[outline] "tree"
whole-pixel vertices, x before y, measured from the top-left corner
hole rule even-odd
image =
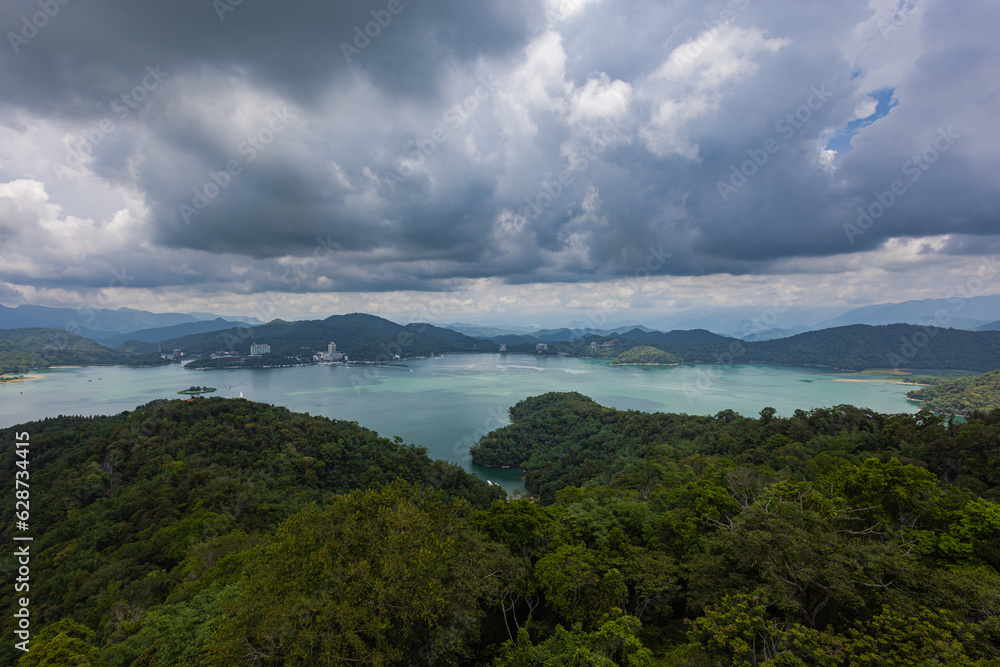
[[[479,601],[492,605],[499,602],[506,578],[519,577],[517,565],[504,547],[488,541],[473,530],[469,506],[462,501],[444,502],[439,494],[398,481],[380,490],[359,491],[334,499],[328,508],[308,507],[284,523],[274,540],[248,568],[240,596],[229,610],[213,652],[214,664],[231,664],[233,660],[262,665],[272,661],[299,664],[327,664],[356,661],[376,665],[407,663],[452,664],[468,656],[469,647],[478,637],[483,612]]]
[[[501,650],[501,654],[493,663],[493,667],[650,667],[654,664],[651,652],[643,646],[636,634],[641,624],[636,618],[616,613],[609,613],[594,632],[585,633],[581,624],[575,624],[570,631],[558,625],[552,636],[536,645],[531,642],[528,630],[524,627],[518,634],[517,643],[506,641]]]
[[[29,652],[24,654],[17,664],[26,667],[105,667],[105,663],[97,648],[91,644],[94,638],[94,632],[66,617],[42,629],[31,643]]]

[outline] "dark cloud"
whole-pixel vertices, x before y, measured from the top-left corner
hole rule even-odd
[[[66,148],[46,159],[64,164],[73,152],[101,182],[141,200],[145,218],[129,227],[134,252],[92,250],[69,270],[4,269],[0,279],[52,286],[102,286],[111,267],[125,264],[136,276],[133,286],[173,285],[238,292],[439,289],[446,279],[498,278],[511,283],[603,281],[633,275],[655,253],[671,255],[659,272],[679,276],[781,273],[788,261],[879,250],[892,238],[958,235],[939,250],[960,255],[996,243],[998,146],[997,13],[987,0],[954,4],[924,3],[905,24],[886,30],[885,15],[864,0],[836,3],[676,2],[515,2],[492,6],[454,1],[240,3],[220,16],[211,2],[68,2],[32,35],[0,47],[0,87],[6,127],[29,138],[25,116],[50,123]],[[42,181],[60,211],[51,215],[0,197],[0,239],[11,244],[32,213],[64,219],[85,203],[72,185],[24,171],[23,177]],[[17,35],[40,7],[37,1],[13,0],[0,8],[0,25]],[[874,122],[859,125],[874,92],[893,89],[895,105]],[[825,152],[829,140],[851,127],[851,152]],[[3,174],[15,173],[18,157],[4,157]],[[37,264],[61,261],[38,248]]]

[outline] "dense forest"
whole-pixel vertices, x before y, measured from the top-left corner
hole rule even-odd
[[[119,352],[91,340],[61,329],[45,328],[28,328],[24,329],[0,329],[0,374],[24,372],[34,368],[41,368],[58,365],[106,365],[126,363],[127,359]]]
[[[651,346],[637,346],[620,354],[611,360],[612,365],[635,364],[651,364],[674,365],[682,363],[681,358],[676,355],[663,351]]]
[[[488,435],[472,450],[477,461],[524,466],[537,499],[503,501],[502,492],[450,464],[428,459],[425,452],[346,422],[293,413],[283,408],[220,398],[158,402],[111,418],[60,417],[0,431],[5,470],[15,470],[14,432],[30,432],[32,630],[31,653],[0,646],[2,665],[81,665],[541,665],[1000,665],[1000,412],[973,414],[962,424],[929,414],[884,415],[846,405],[779,416],[769,407],[752,419],[727,410],[711,417],[613,410],[573,393],[536,396],[511,408],[512,423]],[[12,637],[13,586],[4,586],[5,634]],[[5,503],[2,538],[10,545],[14,508]],[[8,557],[1,570],[9,585],[17,567]],[[13,475],[0,480],[4,497],[13,498]]]
[[[1000,410],[1000,371],[992,371],[979,376],[936,382],[931,386],[909,392],[907,396],[912,399],[921,401],[921,407],[934,412],[963,415],[975,411],[984,411]]]
[[[429,460],[424,450],[385,439],[357,424],[291,413],[288,409],[241,400],[211,399],[160,401],[114,417],[59,417],[0,431],[5,475],[0,481],[3,498],[14,498],[14,472],[20,459],[30,484],[31,620],[35,639],[17,665],[175,665],[236,664],[232,647],[246,629],[242,622],[223,633],[218,623],[239,616],[239,606],[264,598],[288,618],[272,620],[276,628],[292,626],[297,606],[317,604],[324,595],[338,604],[355,599],[332,588],[307,591],[305,562],[298,563],[280,546],[295,522],[317,515],[385,504],[384,516],[365,510],[352,539],[376,539],[375,528],[401,531],[382,545],[346,549],[344,557],[355,561],[348,585],[365,587],[380,576],[388,577],[381,592],[397,600],[415,591],[391,586],[427,585],[426,594],[441,595],[437,562],[416,582],[373,571],[357,572],[379,548],[386,549],[384,568],[405,569],[415,549],[432,548],[432,538],[450,545],[451,533],[474,508],[484,509],[504,492],[446,462]],[[257,573],[272,549],[283,565],[271,575],[287,579],[269,593],[304,596],[287,607],[251,591],[261,580]],[[4,585],[0,604],[5,610],[3,635],[12,637],[14,586]],[[379,626],[383,619],[376,605],[396,603],[385,597],[350,620]],[[13,544],[14,502],[4,502],[2,535],[6,544]],[[27,456],[15,454],[15,431],[31,435]],[[6,641],[0,648],[0,664],[12,665],[19,653]],[[10,585],[18,566],[7,550],[1,572]],[[417,634],[426,642],[438,626],[431,622]],[[343,541],[350,537],[340,518],[335,524]],[[73,662],[65,657],[79,653],[91,662]],[[384,633],[392,640],[394,628],[385,626]],[[358,627],[366,642],[374,637]]]

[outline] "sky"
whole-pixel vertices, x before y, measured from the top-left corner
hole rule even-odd
[[[1000,7],[993,1],[616,0],[409,0],[244,2],[240,0],[4,0],[0,16],[0,304],[145,309],[291,319],[363,311],[397,320],[587,326],[644,320],[707,308],[838,309],[913,299],[1000,293],[1000,272],[987,270],[1000,247]]]

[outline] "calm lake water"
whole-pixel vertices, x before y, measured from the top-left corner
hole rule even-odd
[[[510,490],[521,487],[520,469],[487,469],[472,465],[467,449],[483,434],[509,422],[507,409],[519,400],[550,391],[578,391],[612,408],[711,415],[728,408],[753,417],[764,407],[773,406],[782,417],[803,409],[848,403],[888,413],[917,412],[918,405],[904,398],[912,387],[887,381],[844,381],[820,368],[747,364],[727,366],[705,365],[611,367],[605,362],[563,357],[551,358],[499,354],[493,355],[458,355],[404,362],[398,365],[330,365],[275,369],[187,370],[178,365],[140,369],[101,367],[56,369],[37,372],[44,379],[0,385],[0,428],[57,415],[112,415],[159,398],[181,399],[175,392],[195,384],[217,387],[214,396],[237,397],[286,406],[295,411],[354,421],[385,436],[426,447],[431,457],[449,460]]]

